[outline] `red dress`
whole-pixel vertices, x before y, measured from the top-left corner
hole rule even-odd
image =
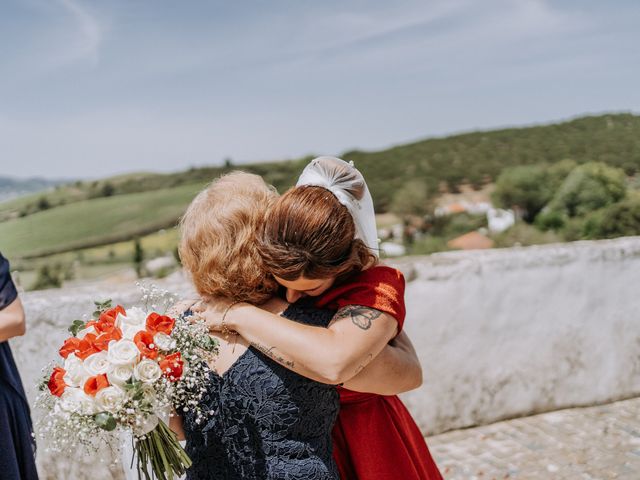
[[[442,480],[441,475],[429,451],[423,436],[407,409],[398,397],[355,392],[338,386],[340,397],[340,412],[332,433],[334,445],[334,457],[342,480]],[[402,329],[405,317],[404,292],[404,278],[400,272],[390,267],[376,266],[361,273],[351,282],[332,289],[322,296],[316,304],[320,307],[338,309],[348,305],[361,305],[388,313],[398,320],[398,330]]]

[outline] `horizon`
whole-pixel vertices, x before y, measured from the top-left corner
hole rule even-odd
[[[618,111],[586,112],[565,118],[539,122],[532,122],[515,125],[500,125],[492,127],[458,131],[414,139],[410,139],[404,142],[395,142],[376,150],[357,147],[338,153],[327,154],[320,152],[309,153],[290,158],[254,160],[250,159],[243,162],[233,162],[234,166],[240,167],[244,165],[273,162],[282,162],[302,158],[309,155],[318,156],[325,155],[340,156],[347,152],[355,150],[365,152],[383,151],[400,146],[426,141],[450,138],[473,133],[498,131],[510,129],[524,129],[534,127],[556,125],[570,122],[577,119],[610,115],[621,115],[628,114],[640,117],[640,111]],[[169,174],[181,172],[193,168],[219,167],[223,165],[224,160],[214,163],[207,163],[199,165],[189,165],[180,169],[162,170],[127,170],[117,171],[111,174],[93,177],[58,177],[30,176],[24,177],[0,174],[0,178],[6,178],[23,181],[34,180],[42,180],[51,182],[68,183],[79,181],[91,181],[115,177],[122,175],[143,174]]]
[[[626,0],[611,5],[593,1],[507,0],[429,0],[402,0],[391,5],[381,0],[313,3],[276,0],[267,4],[196,0],[186,5],[163,2],[98,2],[94,0],[9,0],[0,19],[1,60],[5,68],[0,83],[0,145],[4,146],[2,174],[18,178],[101,178],[131,171],[171,172],[202,165],[218,165],[228,157],[237,165],[295,158],[317,153],[338,155],[354,149],[375,151],[406,143],[465,132],[551,123],[599,112],[640,112],[640,93],[635,85],[640,69],[635,45],[640,41],[640,4]]]

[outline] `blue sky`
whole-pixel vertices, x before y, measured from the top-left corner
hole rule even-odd
[[[452,0],[395,1],[271,0],[148,1],[4,0],[0,20],[0,175],[88,178],[139,170],[174,171],[196,165],[215,164],[230,156],[236,163],[300,157],[306,154],[338,154],[353,148],[372,150],[412,140],[475,129],[548,122],[603,111],[640,111],[640,3],[634,1]]]

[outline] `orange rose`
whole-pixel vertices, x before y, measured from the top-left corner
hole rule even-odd
[[[119,340],[122,338],[122,334],[121,330],[117,327],[111,325],[111,328],[103,333],[100,333],[92,342],[93,346],[99,351],[103,351],[108,350],[108,346],[110,341],[115,340]]]
[[[84,386],[84,392],[89,395],[95,396],[97,392],[104,388],[108,387],[110,385],[106,374],[99,374],[101,375],[94,376],[87,379]]]
[[[76,356],[82,360],[85,360],[90,354],[96,353],[100,351],[94,343],[97,337],[95,334],[87,333],[83,339],[79,340],[78,346],[75,352]]]
[[[88,322],[85,326],[85,328],[93,327],[98,334],[104,333],[108,333],[118,328],[114,323],[108,320],[104,320],[100,319],[102,320]]]
[[[154,343],[153,334],[147,331],[139,331],[134,337],[134,342],[140,351],[142,356],[151,359],[155,359],[158,354],[158,347]]]
[[[83,360],[93,353],[100,351],[94,343],[97,335],[91,334],[87,334],[82,340],[74,337],[67,339],[59,350],[59,354],[66,359],[72,352],[79,358]]]
[[[167,355],[161,360],[160,359],[159,365],[164,375],[168,377],[170,381],[178,381],[182,375],[183,371],[183,361],[180,352],[175,352],[175,353]]]
[[[125,310],[122,306],[118,305],[117,306],[107,310],[102,313],[99,318],[99,322],[114,324],[116,318],[118,314],[127,315]]]
[[[64,381],[63,378],[66,372],[63,368],[59,367],[55,367],[52,373],[48,383],[48,387],[51,393],[56,396],[60,397],[63,393],[67,385]]]
[[[146,326],[147,330],[153,334],[160,332],[164,333],[168,335],[172,332],[176,320],[168,316],[160,315],[154,312],[149,314],[146,321]]]
[[[78,350],[80,342],[80,338],[72,337],[65,340],[63,345],[59,351],[60,356],[66,359],[70,355],[68,354],[74,353]]]

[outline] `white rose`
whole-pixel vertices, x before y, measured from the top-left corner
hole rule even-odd
[[[110,363],[114,365],[131,365],[136,362],[139,354],[139,350],[133,341],[129,339],[124,338],[117,341],[113,340],[109,342],[109,346],[107,355]]]
[[[143,310],[137,307],[133,307],[127,310],[127,315],[118,314],[116,318],[116,325],[120,328],[125,339],[133,339],[138,332],[144,330],[146,326],[147,313]]]
[[[65,383],[69,386],[74,387],[83,387],[86,381],[91,375],[86,370],[82,361],[74,354],[70,354],[65,361],[64,366],[65,374],[63,378]]]
[[[134,374],[135,378],[145,383],[153,383],[161,377],[162,373],[161,369],[157,363],[148,359],[144,359],[134,367]]]
[[[128,309],[127,315],[118,314],[116,318],[116,325],[122,329],[128,326],[144,327],[146,323],[147,313],[143,310],[137,307],[132,308]]]
[[[86,415],[90,415],[97,412],[96,406],[93,398],[87,394],[80,388],[67,387],[62,394],[60,404],[60,408],[68,412],[74,412]]]
[[[162,332],[159,332],[154,335],[153,339],[153,343],[157,346],[159,350],[167,351],[173,349],[176,345],[176,341],[168,335]]]
[[[112,370],[106,374],[110,384],[122,385],[126,383],[130,379],[133,374],[133,370],[132,366],[128,365],[114,365]]]
[[[144,331],[147,328],[143,325],[144,326],[138,326],[126,325],[121,329],[123,338],[126,339],[133,340],[138,332]]]
[[[113,413],[115,413],[123,407],[127,399],[126,393],[120,388],[116,386],[110,386],[102,389],[95,394],[95,401],[96,407],[101,411],[107,411]]]
[[[111,370],[112,366],[108,358],[107,352],[101,351],[88,356],[84,361],[84,367],[90,376],[94,376],[107,373]]]

